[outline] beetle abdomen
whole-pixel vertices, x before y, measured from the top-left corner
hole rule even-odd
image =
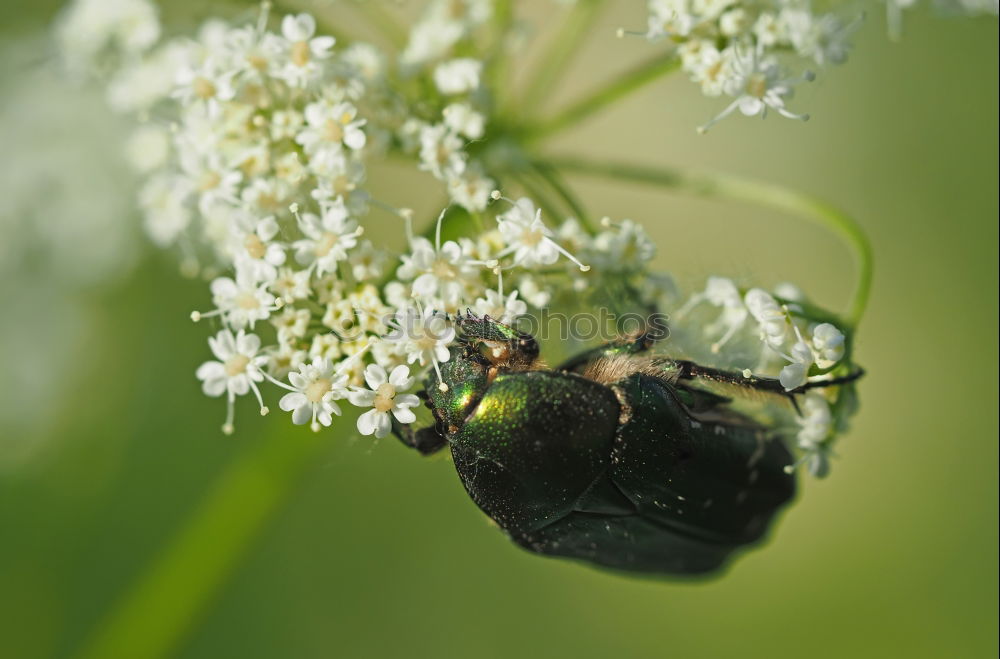
[[[609,387],[566,373],[530,372],[499,375],[459,433],[450,440],[456,468],[471,498],[520,545],[536,553],[576,558],[618,569],[676,575],[705,573],[719,568],[734,549],[760,539],[776,511],[794,495],[794,478],[782,470],[792,458],[780,441],[768,439],[759,428],[749,424],[700,422],[679,402],[669,381],[636,373]]]

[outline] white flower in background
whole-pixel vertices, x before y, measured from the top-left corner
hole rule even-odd
[[[440,92],[447,95],[453,95],[467,93],[479,88],[482,64],[479,60],[468,58],[459,58],[439,64],[434,72],[434,80]]]
[[[232,224],[232,242],[234,253],[234,261],[247,269],[257,281],[272,282],[277,278],[277,267],[283,265],[286,257],[283,246],[273,240],[279,233],[278,223],[272,215],[258,221],[251,228],[244,228],[249,219],[244,218],[242,222]]]
[[[722,312],[718,320],[705,328],[705,334],[710,336],[722,332],[721,336],[711,345],[711,352],[718,353],[721,349],[744,325],[749,313],[748,308],[738,288],[732,280],[724,277],[709,277],[705,288],[703,292],[693,295],[685,305],[674,316],[679,320],[683,319],[694,306],[704,301],[709,303],[716,307],[721,308]]]
[[[474,312],[481,316],[487,316],[506,324],[512,323],[527,312],[527,304],[523,301],[518,299],[517,289],[505,297],[501,291],[489,289],[485,291],[485,296],[477,299],[473,307]]]
[[[286,303],[309,298],[313,292],[310,283],[312,273],[308,270],[302,270],[296,271],[289,267],[279,268],[275,279],[270,284],[269,289],[279,296]]]
[[[749,312],[758,323],[760,330],[760,337],[769,347],[777,349],[785,343],[787,331],[787,317],[785,312],[771,295],[762,289],[756,288],[749,290],[744,297],[744,301]]]
[[[292,244],[296,252],[296,260],[301,264],[314,268],[319,276],[336,270],[338,262],[346,260],[349,250],[356,246],[358,237],[362,232],[356,221],[348,219],[347,210],[342,203],[329,203],[322,211],[322,217],[309,213],[297,215],[299,228],[307,237]]]
[[[779,375],[779,381],[786,391],[791,391],[805,385],[808,379],[808,372],[814,361],[814,355],[809,345],[801,339],[792,346],[790,358],[791,364],[783,367]]]
[[[385,369],[377,364],[369,364],[363,373],[368,390],[355,386],[348,395],[349,400],[354,406],[372,408],[358,417],[357,428],[362,435],[374,435],[377,439],[386,436],[391,430],[390,413],[399,423],[406,424],[416,421],[416,417],[411,408],[419,405],[420,401],[416,395],[403,393],[413,385],[415,378],[409,376],[409,368],[404,365],[397,366],[387,375]]]
[[[472,212],[479,212],[485,210],[491,199],[490,195],[495,188],[495,180],[483,175],[478,167],[470,167],[460,174],[452,176],[447,179],[449,196],[452,201]]]
[[[807,71],[800,78],[785,78],[775,58],[763,57],[757,49],[751,49],[745,53],[735,52],[731,64],[731,74],[725,83],[724,88],[726,94],[737,99],[714,118],[698,129],[703,133],[710,127],[737,109],[746,116],[765,116],[769,108],[784,117],[805,121],[809,118],[807,114],[794,114],[785,108],[785,98],[793,95],[793,84],[803,81],[811,81],[814,77],[812,73]]]
[[[813,328],[812,345],[818,356],[817,363],[821,368],[828,368],[837,362],[843,357],[845,349],[845,335],[833,325],[829,323],[823,323]]]
[[[270,321],[277,329],[278,337],[280,343],[290,343],[295,339],[301,339],[306,335],[312,315],[308,309],[299,309],[287,307],[279,313],[271,316]]]
[[[177,87],[173,95],[185,105],[204,110],[211,116],[217,116],[221,111],[221,103],[233,99],[235,95],[235,89],[232,83],[233,71],[224,68],[222,63],[214,59],[208,59],[198,66],[182,68],[178,73],[176,79]]]
[[[241,396],[253,391],[260,405],[261,415],[267,414],[257,383],[265,380],[261,369],[269,359],[265,356],[258,354],[261,344],[260,338],[254,334],[246,334],[242,329],[234,336],[230,330],[224,329],[209,339],[209,346],[217,361],[207,361],[197,369],[196,377],[203,382],[203,391],[207,396],[217,397],[227,393],[227,414],[223,429],[226,434],[233,433],[234,401],[236,396]]]
[[[196,312],[193,316],[194,320],[221,314],[226,323],[237,330],[249,326],[252,330],[257,321],[267,319],[276,308],[276,298],[268,292],[266,283],[260,283],[249,268],[236,269],[235,279],[220,276],[211,282],[211,290],[216,311],[202,314]]]
[[[339,154],[343,146],[355,150],[363,148],[366,142],[366,136],[362,128],[366,124],[366,120],[357,118],[357,110],[352,104],[347,102],[333,103],[326,101],[320,101],[306,106],[304,115],[307,125],[296,137],[295,141],[302,145],[307,154],[312,154],[321,161],[328,157]]]
[[[829,462],[830,448],[828,440],[833,429],[833,416],[828,402],[823,396],[817,393],[810,393],[805,396],[801,406],[802,414],[797,420],[800,427],[797,437],[798,446],[805,454],[800,462],[806,462],[810,473],[817,477],[825,477],[829,471]]]
[[[442,115],[445,125],[454,132],[471,139],[478,139],[482,137],[485,129],[485,116],[476,111],[468,103],[454,103],[445,107],[442,111]]]
[[[150,178],[139,191],[138,202],[143,214],[143,221],[147,232],[154,243],[162,248],[174,244],[180,234],[188,227],[192,217],[192,212],[184,202],[192,190],[188,181],[177,176],[158,174]]]
[[[310,423],[313,430],[318,431],[321,426],[330,427],[333,415],[341,416],[341,410],[335,401],[343,399],[347,396],[347,375],[338,372],[330,360],[317,356],[311,363],[300,366],[297,372],[288,373],[289,386],[282,383],[276,383],[290,391],[280,399],[279,406],[283,411],[291,412],[293,424],[300,425]]]
[[[419,155],[421,163],[420,168],[428,171],[437,178],[444,180],[450,177],[462,174],[466,166],[466,156],[463,150],[464,143],[460,137],[445,124],[425,126],[420,132],[420,148]]]
[[[377,280],[382,276],[389,257],[385,250],[379,249],[370,240],[365,240],[355,249],[351,251],[348,260],[351,266],[352,275],[357,281]]]
[[[157,5],[147,0],[78,0],[69,5],[58,21],[56,35],[66,65],[69,70],[82,73],[98,64],[102,56],[113,54],[124,60],[128,60],[146,51],[153,46],[160,36],[160,28]]]
[[[628,219],[616,224],[607,219],[605,223],[610,229],[599,233],[592,241],[593,260],[600,261],[603,268],[611,270],[642,270],[655,255],[656,248],[642,226]]]
[[[553,264],[561,253],[576,264],[583,271],[589,270],[589,266],[584,265],[552,239],[552,231],[541,221],[541,209],[536,209],[533,202],[524,196],[515,202],[511,202],[513,206],[510,210],[497,216],[498,228],[503,237],[506,248],[498,254],[497,259],[513,254],[513,263],[527,268]]]
[[[197,204],[200,212],[206,215],[213,212],[217,206],[232,208],[238,204],[237,188],[243,178],[242,173],[226,163],[218,153],[203,154],[192,151],[182,151],[179,164],[187,178],[198,200]]]
[[[292,87],[305,87],[315,80],[323,72],[320,63],[331,56],[331,50],[336,40],[331,36],[315,36],[316,28],[315,20],[311,15],[303,13],[295,16],[288,15],[283,18],[281,26],[282,36],[274,40],[275,46],[280,52],[285,62],[278,75]]]

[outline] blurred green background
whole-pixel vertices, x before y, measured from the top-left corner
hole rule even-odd
[[[178,276],[176,260],[143,244],[120,160],[121,130],[93,94],[64,86],[40,71],[51,52],[42,32],[58,3],[6,4],[2,40],[0,133],[5,154],[0,219],[0,344],[5,366],[0,395],[0,658],[71,657],[165,552],[234,462],[257,497],[223,513],[228,525],[251,528],[258,509],[272,514],[236,561],[228,561],[225,527],[166,574],[165,597],[148,610],[128,606],[127,630],[146,640],[164,620],[184,623],[170,656],[189,658],[438,657],[994,657],[997,651],[997,526],[998,40],[996,19],[946,19],[921,10],[906,15],[904,41],[889,44],[881,15],[863,25],[850,61],[805,89],[792,107],[813,114],[810,123],[729,119],[704,137],[692,130],[721,107],[679,76],[652,86],[551,145],[617,160],[731,171],[815,193],[854,213],[870,232],[877,260],[874,292],[858,338],[858,359],[870,372],[860,387],[862,406],[828,481],[804,479],[800,500],[785,514],[767,546],[745,554],[722,578],[682,584],[637,579],[529,555],[506,541],[467,498],[448,459],[422,459],[390,439],[358,438],[349,420],[318,436],[291,426],[284,414],[257,419],[251,404],[239,406],[236,436],[218,433],[224,403],[203,397],[193,372],[207,356],[206,327],[187,323],[187,313],[208,303],[206,287]],[[853,284],[850,254],[825,231],[772,212],[669,195],[649,188],[573,179],[592,212],[641,220],[659,246],[658,266],[692,283],[713,272],[761,282],[795,281],[826,305],[839,309]],[[612,7],[552,99],[554,106],[651,51],[643,40],[614,40],[614,27],[644,25],[641,2]],[[273,495],[274,474],[301,472],[288,498]],[[280,447],[309,442],[304,466]],[[172,598],[195,589],[202,607]],[[544,2],[533,12],[556,15],[559,9]],[[80,228],[77,214],[104,220]]]

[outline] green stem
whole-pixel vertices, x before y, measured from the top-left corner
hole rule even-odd
[[[547,94],[554,87],[557,77],[565,71],[565,67],[579,48],[600,13],[604,0],[581,0],[573,6],[565,20],[562,28],[543,56],[520,104],[522,108],[531,112],[542,105]]]
[[[493,43],[486,58],[486,78],[491,81],[493,92],[505,88],[508,71],[508,59],[507,46],[509,33],[514,21],[514,14],[512,0],[496,0],[493,11],[494,17]]]
[[[552,118],[526,128],[525,137],[526,141],[536,141],[548,138],[557,133],[569,128],[612,103],[666,74],[676,70],[680,64],[679,58],[668,55],[658,55],[626,72],[607,85],[570,106]]]
[[[841,237],[853,252],[857,261],[857,280],[844,320],[849,328],[855,329],[864,313],[870,294],[873,272],[873,257],[870,243],[863,229],[854,219],[827,203],[809,195],[772,184],[723,174],[691,173],[665,168],[656,168],[625,164],[589,161],[573,157],[547,159],[549,165],[563,171],[602,176],[622,180],[651,184],[683,191],[704,197],[737,200],[784,211],[799,216],[826,227]]]
[[[110,657],[139,657],[150,659],[167,656],[198,620],[247,550],[252,541],[289,495],[309,465],[315,464],[319,453],[328,445],[327,434],[275,432],[247,449],[226,468],[181,529],[131,588],[99,623],[76,656],[86,659],[104,659]]]

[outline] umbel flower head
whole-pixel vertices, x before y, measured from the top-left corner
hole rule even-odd
[[[345,403],[363,408],[357,431],[377,437],[413,420],[416,401],[409,389],[427,378],[445,388],[440,371],[457,339],[454,317],[470,309],[508,323],[552,307],[568,313],[602,306],[617,311],[670,311],[673,344],[707,364],[776,380],[788,393],[809,393],[798,414],[785,424],[812,472],[825,473],[832,443],[852,408],[850,387],[810,388],[852,372],[853,323],[820,311],[796,291],[770,290],[712,276],[702,290],[686,297],[676,293],[669,277],[650,270],[657,250],[640,224],[629,219],[593,221],[538,143],[676,64],[711,97],[726,97],[720,113],[702,128],[732,114],[805,118],[792,99],[794,90],[825,65],[845,61],[859,14],[850,3],[829,11],[800,0],[713,3],[690,0],[650,0],[646,36],[662,49],[650,66],[550,118],[533,115],[568,47],[557,47],[523,95],[506,75],[506,59],[516,56],[517,21],[490,0],[432,0],[408,30],[379,21],[395,51],[331,33],[338,25],[327,12],[274,14],[266,2],[254,19],[207,21],[197,32],[162,41],[156,7],[146,0],[76,0],[60,19],[58,33],[66,61],[106,82],[111,107],[136,119],[135,164],[143,182],[137,196],[147,231],[157,245],[177,251],[185,272],[207,279],[206,301],[191,318],[218,323],[209,344],[215,357],[196,371],[207,396],[227,396],[225,430],[233,431],[236,398],[253,391],[263,412],[274,397],[291,422],[318,430],[334,424]],[[445,202],[418,214],[431,220],[420,224],[399,186],[381,186],[383,199],[370,192],[371,163],[392,159],[438,189]]]

